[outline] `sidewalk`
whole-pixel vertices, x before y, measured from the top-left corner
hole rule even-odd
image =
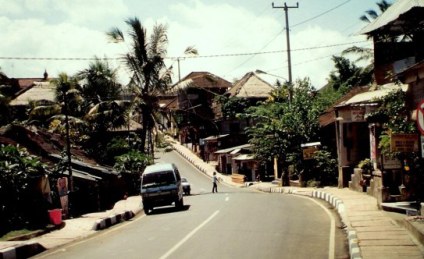
[[[61,246],[74,241],[85,238],[93,234],[97,231],[132,218],[141,211],[141,196],[132,196],[124,200],[118,201],[112,209],[104,212],[93,213],[84,215],[78,218],[63,220],[61,228],[40,236],[24,241],[6,241],[0,242],[0,259],[4,259],[27,258],[33,256],[46,250]]]
[[[424,218],[418,217],[410,217],[397,213],[395,217],[391,216],[386,212],[378,209],[376,199],[363,193],[352,191],[348,189],[340,189],[331,187],[318,189],[310,188],[280,187],[271,183],[253,183],[248,188],[253,188],[265,192],[273,192],[296,195],[302,195],[322,199],[326,201],[336,209],[342,220],[348,237],[350,254],[351,258],[424,258],[423,246],[415,240],[421,240],[424,244]],[[85,238],[93,234],[97,231],[131,218],[142,211],[141,196],[133,196],[117,202],[111,211],[87,214],[75,219],[64,220],[64,227],[27,241],[14,241],[0,242],[0,259],[28,258],[45,250],[61,246],[73,241]],[[202,172],[211,177],[215,170],[214,164],[205,162],[195,155],[186,147],[174,141],[173,146],[175,150]],[[245,185],[233,183],[230,176],[217,173],[218,177],[227,184],[239,187],[245,187]],[[415,238],[411,237],[411,233],[415,234]]]

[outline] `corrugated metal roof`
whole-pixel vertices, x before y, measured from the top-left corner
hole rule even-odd
[[[233,151],[238,149],[239,150],[247,148],[250,148],[251,146],[251,144],[244,144],[242,145],[236,146],[224,149],[217,150],[215,153],[216,154],[221,154],[233,152]]]
[[[254,155],[247,154],[244,154],[240,155],[232,159],[240,161],[253,160],[255,159]]]
[[[217,136],[215,135],[204,138],[205,141],[212,140],[217,140],[217,139],[229,136],[229,134],[221,134],[223,135],[219,135]]]
[[[379,16],[373,21],[362,29],[360,31],[358,34],[369,34],[390,24],[397,20],[402,15],[408,12],[414,8],[424,8],[424,0],[399,0],[394,3],[383,13]],[[392,24],[394,30],[397,25],[396,24]]]
[[[337,106],[344,106],[361,103],[369,103],[381,98],[389,94],[390,92],[395,91],[401,89],[406,92],[408,85],[402,84],[401,85],[393,83],[389,83],[389,84],[382,85],[379,90],[370,91],[358,94],[354,96],[345,102]]]
[[[56,87],[52,84],[49,82],[34,82],[34,86],[33,86],[29,89],[18,96],[10,102],[11,107],[12,106],[18,106],[22,105],[24,106],[28,105],[30,101],[39,101],[43,100],[55,102],[56,99],[55,96]]]

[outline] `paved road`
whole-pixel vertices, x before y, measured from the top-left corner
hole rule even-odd
[[[175,162],[182,175],[188,178],[192,185],[192,196],[185,196],[185,209],[179,212],[172,206],[155,209],[151,215],[137,217],[131,222],[120,224],[89,239],[63,247],[40,256],[45,258],[206,258],[346,258],[348,254],[344,245],[344,236],[339,229],[334,232],[334,223],[324,208],[311,199],[288,195],[264,193],[222,185],[218,187],[219,193],[211,194],[212,183],[210,179],[198,171],[174,152],[159,155],[159,161]]]

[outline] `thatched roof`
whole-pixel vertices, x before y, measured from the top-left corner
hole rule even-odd
[[[182,79],[171,88],[173,90],[183,90],[190,87],[197,88],[204,88],[210,90],[214,88],[222,89],[226,90],[231,87],[231,83],[224,79],[208,72],[192,72]]]
[[[248,98],[265,98],[269,97],[270,93],[274,88],[268,83],[259,77],[253,72],[250,72],[243,76],[243,78],[236,82],[234,86],[227,92],[231,97]]]

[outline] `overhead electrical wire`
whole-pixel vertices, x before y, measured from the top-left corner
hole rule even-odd
[[[342,6],[351,1],[352,0],[348,0],[336,6],[317,15],[308,19],[293,25],[290,27],[292,28],[302,24],[306,23],[322,16]],[[256,54],[254,54],[238,65],[232,70],[230,71],[232,72],[236,70],[248,62],[256,56]],[[276,39],[285,29],[283,29],[274,37],[259,50],[261,51],[264,49]]]
[[[121,60],[125,57],[113,57],[109,58],[105,57],[103,58],[95,57],[91,58],[79,57],[14,57],[0,56],[0,60],[38,60],[61,61],[76,61],[99,60]],[[237,56],[244,56],[255,55],[270,54],[286,52],[286,50],[274,50],[272,51],[263,51],[255,52],[237,53],[215,54],[208,55],[186,56],[183,58],[187,59],[210,58],[215,58]],[[366,41],[357,41],[355,42],[350,42],[335,44],[321,46],[309,47],[305,48],[291,49],[291,51],[305,51],[317,49],[330,48],[334,47],[354,44],[368,42]],[[182,58],[184,57],[164,57],[167,59],[173,59]]]
[[[348,0],[336,6],[321,13],[317,15],[303,21],[296,24],[290,26],[290,28],[292,28],[303,24],[309,22],[318,18],[344,5],[351,1],[352,0]]]

